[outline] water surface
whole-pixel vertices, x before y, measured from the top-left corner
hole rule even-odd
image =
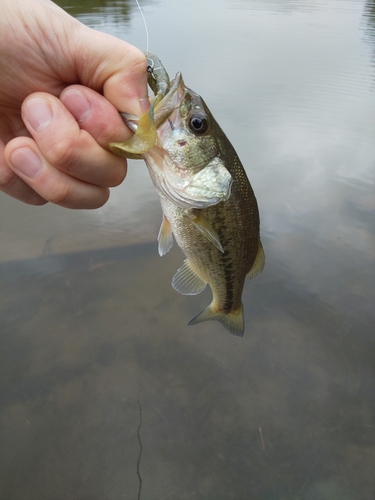
[[[141,440],[143,448],[140,466],[143,499],[373,500],[375,496],[375,311],[375,186],[374,3],[354,0],[289,1],[217,0],[142,2],[150,33],[150,49],[161,57],[171,76],[181,70],[187,85],[203,96],[243,161],[260,206],[262,239],[267,259],[265,271],[257,281],[247,284],[244,293],[246,331],[243,340],[232,337],[216,322],[189,327],[185,324],[210,302],[210,292],[186,298],[171,289],[170,280],[184,258],[177,247],[161,260],[157,253],[156,237],[161,217],[159,203],[143,163],[131,162],[127,181],[113,191],[107,206],[95,211],[69,211],[55,206],[29,207],[1,195],[0,288],[1,387],[0,398],[0,490],[4,498],[31,499],[137,499],[139,486],[136,471],[139,449],[137,433],[142,412]],[[146,49],[142,19],[132,2],[87,1],[73,6],[66,0],[60,5],[84,23]]]

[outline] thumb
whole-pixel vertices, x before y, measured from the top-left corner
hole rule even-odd
[[[82,84],[102,93],[119,111],[140,115],[148,108],[147,71],[147,65],[145,56],[139,49],[126,42],[104,33],[95,31],[81,24],[81,28],[75,31],[74,50],[73,56],[76,68],[77,76]]]

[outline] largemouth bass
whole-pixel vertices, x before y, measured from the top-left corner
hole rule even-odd
[[[178,292],[188,295],[198,294],[209,284],[214,295],[210,305],[191,321],[189,325],[209,320],[217,320],[234,335],[242,337],[244,332],[243,306],[241,299],[245,278],[255,278],[262,272],[264,265],[264,255],[259,233],[260,220],[256,198],[242,165],[233,147],[200,96],[185,86],[182,76],[179,72],[171,83],[165,69],[158,58],[152,54],[146,53],[149,74],[148,81],[156,96],[149,110],[139,118],[131,115],[123,115],[127,124],[136,132],[131,139],[123,143],[110,143],[110,150],[127,158],[143,158],[160,198],[163,214],[163,219],[158,238],[160,255],[167,253],[173,245],[173,236],[187,258],[172,279],[172,285]]]

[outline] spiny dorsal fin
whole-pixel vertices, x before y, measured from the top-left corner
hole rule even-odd
[[[265,256],[262,244],[260,240],[259,241],[258,251],[254,262],[252,267],[247,275],[247,278],[251,280],[255,279],[260,275],[263,270],[265,263]]]
[[[209,222],[201,213],[199,210],[192,210],[188,216],[193,224],[207,239],[213,243],[215,247],[219,249],[224,254],[224,250],[220,242],[220,240],[215,230]]]
[[[164,215],[159,232],[158,237],[158,247],[159,255],[162,256],[166,254],[173,246],[173,238],[172,229],[170,224],[167,218]]]
[[[194,270],[188,260],[186,259],[181,267],[177,271],[172,280],[172,285],[175,290],[184,295],[195,295],[201,293],[205,288],[207,284],[204,280],[202,280]]]

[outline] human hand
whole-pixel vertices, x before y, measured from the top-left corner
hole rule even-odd
[[[139,115],[148,108],[146,61],[142,52],[125,42],[86,27],[48,0],[0,0],[1,15],[0,22],[0,190],[26,203],[40,205],[49,201],[68,208],[98,208],[108,200],[110,187],[120,184],[126,176],[126,160],[113,155],[107,148],[109,143],[123,141],[131,136],[131,131],[124,124],[117,110]]]

